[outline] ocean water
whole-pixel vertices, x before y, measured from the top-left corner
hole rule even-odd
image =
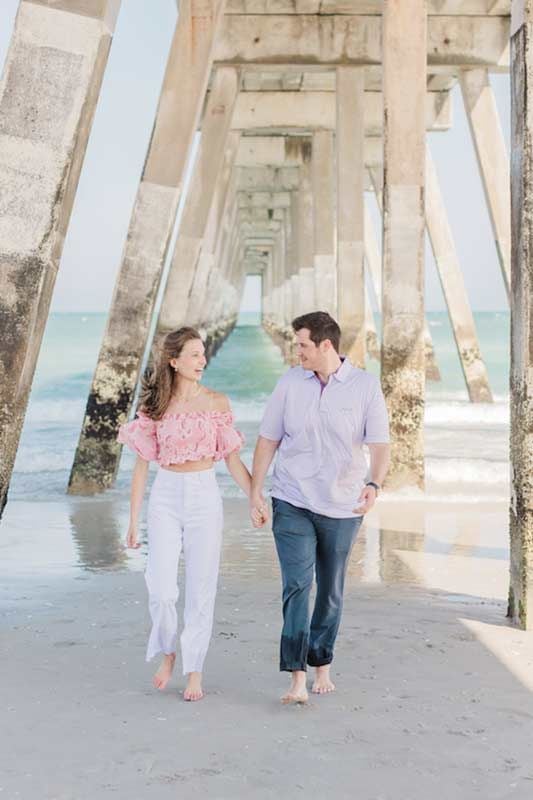
[[[446,313],[435,313],[427,315],[443,381],[427,385],[426,439],[427,495],[474,500],[507,499],[509,475],[508,452],[509,405],[508,399],[509,337],[509,315],[504,312],[475,314],[482,353],[486,362],[495,399],[493,404],[474,405],[469,403]],[[105,314],[51,314],[45,333],[9,494],[9,500],[50,501],[63,499],[83,417],[87,397],[105,323]],[[249,465],[264,404],[277,379],[286,369],[278,350],[259,326],[259,315],[241,314],[238,326],[209,365],[204,378],[206,384],[229,395],[238,425],[246,437],[244,459]],[[126,495],[134,457],[125,449],[116,486],[111,493]],[[217,465],[224,495],[230,496],[239,494],[222,465]],[[377,372],[377,363],[369,361],[368,368]],[[408,491],[400,496],[411,499],[416,495]]]

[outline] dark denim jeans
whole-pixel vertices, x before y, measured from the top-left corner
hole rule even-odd
[[[344,583],[348,560],[353,543],[362,521],[362,517],[337,519],[329,517],[296,507],[285,501],[273,497],[273,531],[281,568],[283,589],[283,626],[280,651],[280,667],[281,671],[306,670],[308,665],[317,667],[331,663],[342,610]],[[309,600],[314,574],[316,574],[317,591],[314,610],[309,624]]]

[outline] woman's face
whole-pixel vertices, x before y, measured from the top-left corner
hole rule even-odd
[[[203,342],[200,339],[190,340],[184,345],[178,358],[171,359],[170,364],[176,370],[176,374],[183,378],[193,381],[197,381],[201,380],[206,363],[205,350]]]

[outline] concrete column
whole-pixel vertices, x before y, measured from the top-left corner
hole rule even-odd
[[[533,629],[533,326],[533,221],[530,204],[533,193],[533,152],[531,146],[533,133],[533,0],[513,3],[511,39],[511,74],[512,82],[511,101],[511,205],[512,217],[511,324],[511,471],[512,477],[510,519],[510,581],[508,614],[513,622],[525,629]]]
[[[439,184],[437,173],[428,147],[426,157],[426,223],[443,291],[470,400],[474,402],[492,402],[492,396],[487,372],[480,350],[473,316],[471,310],[461,269]]]
[[[186,166],[202,109],[212,62],[212,48],[223,13],[224,0],[211,0],[198,4],[190,0],[181,0],[178,20],[168,59],[156,116],[146,160],[134,205],[107,323],[89,396],[81,433],[69,482],[69,493],[82,494],[104,490],[113,484],[119,463],[121,447],[115,440],[118,425],[125,421],[130,411],[152,320],[154,306],[180,197]]]
[[[216,230],[212,265],[209,271],[203,302],[203,311],[202,316],[206,329],[206,347],[208,358],[212,349],[216,350],[220,337],[233,326],[235,320],[231,319],[230,308],[231,304],[229,300],[231,293],[227,279],[227,261],[224,257],[226,253],[228,238],[235,225],[237,210],[234,173],[230,172],[222,210]],[[232,132],[228,136],[228,145],[226,152],[227,163],[231,160],[233,147]]]
[[[300,170],[300,180],[297,198],[297,240],[299,276],[299,296],[297,304],[297,315],[317,310],[315,291],[314,258],[314,208],[311,171],[311,148],[307,147],[304,152]]]
[[[510,293],[511,226],[510,211],[510,191],[509,158],[507,152],[495,99],[486,67],[462,71],[460,80],[464,103],[468,118],[492,225],[506,291]]]
[[[425,373],[426,381],[432,381],[437,382],[441,380],[440,370],[437,363],[430,330],[426,317],[424,317],[424,328],[423,332],[425,360]],[[383,195],[382,186],[383,178],[381,168],[371,167],[369,171],[371,182],[375,192],[378,205],[381,212],[383,212]],[[381,303],[381,289],[376,288],[381,285],[381,277],[379,283],[375,283],[376,291],[379,298],[379,303]],[[376,270],[373,275],[377,274]]]
[[[215,248],[215,258],[213,271],[209,277],[207,295],[207,304],[209,308],[213,307],[214,318],[217,320],[224,315],[224,300],[227,288],[228,262],[228,252],[231,235],[235,228],[238,211],[237,200],[234,182],[232,177],[220,228],[217,237]]]
[[[332,131],[321,130],[314,132],[312,150],[312,179],[314,210],[314,238],[315,248],[314,257],[316,297],[319,304],[319,310],[328,311],[333,317],[337,316],[337,290],[335,248],[334,178],[334,161],[335,157]]]
[[[298,308],[299,298],[299,270],[300,262],[299,247],[300,243],[299,230],[299,191],[293,191],[291,194],[290,217],[290,244],[289,251],[290,261],[289,270],[291,286],[291,298],[290,311],[287,321],[287,325],[292,334],[292,330],[291,323],[295,316]]]
[[[388,0],[384,7],[383,20],[384,173],[383,213],[383,330],[381,372],[383,389],[388,406],[391,426],[392,458],[388,481],[389,486],[397,487],[413,485],[424,486],[424,449],[423,434],[425,377],[423,335],[424,313],[424,220],[425,145],[424,99],[426,92],[426,0]]]
[[[283,214],[284,218],[280,228],[280,232],[277,244],[277,262],[276,260],[277,271],[275,316],[276,327],[278,335],[284,327],[286,318],[285,305],[285,294],[284,287],[287,274],[287,214],[285,209]]]
[[[121,0],[65,0],[58,5],[36,0],[20,4],[0,86],[0,315],[2,322],[2,335],[0,345],[0,515],[4,507],[37,360],[90,131]]]
[[[266,267],[262,275],[261,292],[261,324],[264,328],[265,326],[269,311],[269,300],[270,290],[272,271],[271,267],[272,263],[272,250],[270,250],[268,262]]]
[[[233,302],[232,298],[234,290],[232,283],[233,260],[237,251],[237,245],[239,237],[239,228],[238,217],[239,213],[237,199],[235,199],[233,210],[228,219],[228,227],[224,234],[220,248],[220,255],[219,259],[222,282],[222,290],[219,296],[218,301],[216,317],[221,318],[232,312],[229,311]]]
[[[351,67],[338,67],[336,73],[337,124],[336,133],[337,177],[337,297],[338,321],[342,331],[341,349],[355,365],[362,368],[365,364],[365,294],[364,271],[364,135],[365,131],[364,108],[365,73],[363,68]]]
[[[271,310],[268,321],[268,331],[275,342],[279,345],[279,331],[281,324],[281,289],[282,277],[284,270],[283,256],[284,250],[284,225],[282,225],[273,245],[272,270],[272,286],[270,298],[270,306]]]
[[[367,289],[365,292],[365,311],[364,326],[365,344],[366,352],[370,358],[374,359],[379,361],[380,355],[380,351],[379,344],[372,306],[368,291]]]
[[[186,201],[161,306],[158,325],[158,334],[162,334],[179,327],[185,323],[190,292],[203,242],[212,199],[224,158],[224,150],[239,86],[239,72],[231,67],[217,68],[209,96],[202,126],[202,135],[188,195]]]
[[[219,173],[217,182],[212,201],[202,249],[198,261],[198,266],[193,279],[185,320],[187,324],[199,326],[203,324],[209,325],[213,320],[212,316],[214,309],[205,304],[209,276],[214,268],[216,243],[222,222],[233,166],[241,135],[237,132],[229,132],[225,149],[223,166]]]
[[[297,313],[299,301],[298,238],[298,194],[294,190],[291,194],[291,203],[286,212],[286,267],[285,290],[284,325],[283,333],[285,340],[284,350],[285,360],[290,364],[297,363],[294,332],[291,324]]]
[[[365,217],[364,226],[364,243],[366,276],[368,282],[373,288],[377,303],[378,311],[381,312],[381,258],[375,234],[371,216],[365,203],[364,210]],[[366,348],[369,355],[376,360],[380,361],[380,347],[368,291],[366,295],[365,314]]]

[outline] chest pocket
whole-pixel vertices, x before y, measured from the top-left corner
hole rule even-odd
[[[316,475],[320,472],[322,461],[322,452],[321,439],[311,420],[307,419],[298,432],[291,439],[289,444],[287,445],[283,460],[283,468],[292,476],[299,478],[310,478]]]
[[[343,435],[350,444],[360,443],[363,441],[364,431],[364,426],[359,414],[356,414],[354,407],[343,406],[336,413],[337,419],[340,418]]]

